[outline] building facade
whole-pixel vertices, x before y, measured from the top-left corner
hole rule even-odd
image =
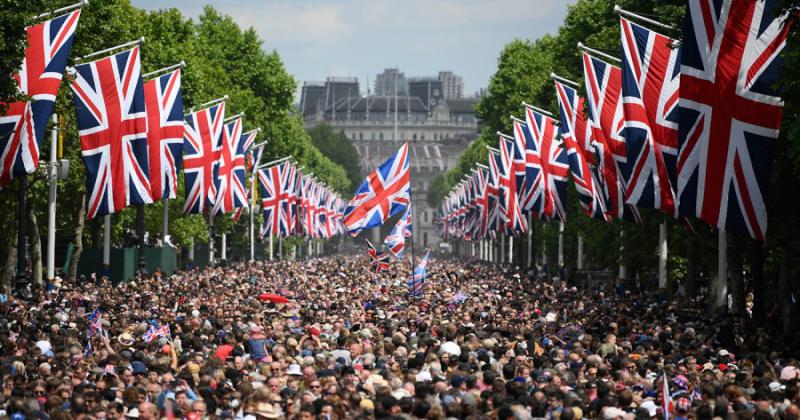
[[[443,84],[436,78],[409,78],[407,95],[380,95],[362,96],[358,94],[357,86],[348,85],[352,80],[329,79],[325,82],[306,82],[303,87],[299,110],[303,117],[305,129],[309,129],[321,123],[327,123],[350,139],[358,152],[361,165],[364,171],[371,171],[392,155],[403,142],[409,141],[410,150],[414,224],[414,243],[418,248],[438,245],[440,238],[436,235],[434,227],[435,210],[427,206],[426,199],[428,187],[432,179],[457,165],[459,154],[478,136],[478,123],[474,111],[477,98],[444,99]],[[383,226],[379,239],[377,228],[371,239],[379,242],[393,225]]]
[[[374,94],[378,96],[403,95],[407,95],[408,91],[408,81],[403,73],[396,68],[388,68],[377,75],[374,84]]]
[[[455,74],[451,71],[440,71],[437,79],[441,82],[443,95],[446,100],[463,98],[464,94],[464,86],[462,77]]]

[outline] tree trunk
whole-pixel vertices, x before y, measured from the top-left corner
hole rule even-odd
[[[0,284],[6,287],[6,290],[12,290],[14,285],[14,277],[17,257],[16,238],[16,229],[12,239],[7,245],[7,253],[5,265],[3,271],[2,279],[0,279]]]
[[[32,248],[32,279],[33,285],[43,286],[43,273],[42,259],[41,238],[39,233],[37,217],[32,205],[29,210],[30,224],[30,236]]]
[[[75,234],[73,241],[74,251],[70,263],[70,268],[68,276],[68,281],[72,282],[76,281],[78,265],[83,247],[83,232],[85,224],[86,202],[86,194],[84,190],[81,196],[81,206],[79,210],[76,223]]]

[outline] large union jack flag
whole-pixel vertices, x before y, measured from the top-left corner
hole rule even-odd
[[[680,151],[678,163],[678,186],[681,216],[693,215],[721,229],[749,235],[763,241],[767,227],[766,197],[770,180],[772,163],[782,115],[782,101],[773,86],[778,79],[782,61],[779,55],[785,46],[789,29],[784,16],[776,17],[777,1],[728,0],[715,2],[690,0],[687,8],[682,49],[680,100]]]
[[[588,127],[583,110],[584,100],[578,95],[576,90],[556,80],[556,92],[560,110],[560,125],[562,137],[567,151],[570,169],[585,214],[593,218],[604,220],[608,220],[606,215],[604,199],[592,168],[588,164],[587,154],[580,145],[585,143],[586,131],[581,127]]]
[[[390,252],[398,259],[402,258],[404,254],[405,244],[406,238],[410,238],[412,235],[412,216],[411,207],[409,206],[403,216],[399,219],[394,227],[386,237],[384,242]]]
[[[87,219],[117,212],[128,206],[152,203],[148,172],[147,139],[147,119],[140,64],[139,47],[131,49],[100,60],[76,66],[77,77],[71,85],[77,117],[83,159],[86,167],[86,187],[89,194]]]
[[[222,146],[220,153],[216,180],[217,192],[213,208],[213,214],[221,213],[228,213],[238,208],[244,208],[247,204],[247,197],[245,175],[245,150],[243,140],[247,139],[242,134],[242,118],[236,118],[224,125]]]
[[[258,170],[258,174],[263,215],[263,221],[264,229],[261,235],[274,235],[283,237],[287,237],[291,235],[289,224],[288,213],[287,215],[289,197],[288,188],[289,162],[284,162],[276,165]]]
[[[476,199],[477,215],[478,220],[475,229],[474,238],[482,239],[486,237],[488,225],[488,220],[489,216],[488,211],[488,196],[486,193],[488,189],[488,170],[482,167],[479,167],[476,172],[477,195]],[[446,218],[442,217],[442,221],[444,225],[442,230],[446,230]]]
[[[597,154],[598,170],[598,178],[603,189],[608,214],[618,218],[637,222],[641,219],[635,206],[625,203],[625,193],[626,177],[622,175],[621,166],[625,166],[626,156],[625,140],[623,136],[624,124],[623,104],[621,100],[621,69],[587,53],[583,53],[583,64],[591,129],[592,143]]]
[[[7,104],[7,115],[0,115],[0,188],[6,186],[17,175],[32,173],[39,167],[39,146],[46,130],[46,126],[54,107],[56,97],[68,59],[81,10],[72,12],[27,28],[27,45],[23,62],[20,71],[12,76],[16,81],[20,92],[30,97],[32,101],[20,101]]]
[[[488,153],[488,173],[487,184],[485,192],[487,207],[486,231],[485,235],[491,235],[491,232],[504,232],[504,225],[501,219],[501,209],[500,204],[501,200],[500,193],[501,161],[500,151],[490,149]]]
[[[526,107],[526,127],[528,132],[526,136],[526,158],[528,185],[535,189],[542,190],[538,193],[534,192],[528,194],[537,194],[542,198],[529,200],[528,211],[532,211],[535,216],[550,220],[555,217],[563,222],[566,218],[566,212],[563,204],[569,175],[569,165],[567,153],[559,144],[557,122],[553,119],[530,107]]]
[[[514,162],[514,140],[501,135],[499,141],[501,162],[500,171],[500,201],[502,209],[502,217],[507,231],[515,236],[519,233],[523,233],[527,231],[527,222],[522,213],[519,203],[515,173]]]
[[[390,217],[401,212],[409,205],[411,190],[408,153],[408,143],[405,143],[399,150],[366,178],[357,191],[344,213],[344,223],[352,237],[357,235],[360,231],[381,225]]]
[[[172,199],[176,198],[177,188],[177,175],[181,168],[184,130],[183,115],[183,106],[181,82],[181,71],[179,69],[145,82],[144,91],[148,122],[148,158],[151,189],[154,202],[164,198]]]
[[[192,113],[186,117],[183,147],[183,154],[185,194],[184,213],[191,214],[203,213],[208,205],[212,205],[216,196],[216,187],[214,181],[214,177],[222,141],[223,123],[225,112],[225,101]]]
[[[677,215],[674,196],[675,170],[678,139],[677,108],[680,77],[679,68],[679,52],[671,39],[621,17],[622,57],[622,89],[625,131],[627,142],[627,157],[624,171],[627,176],[626,202],[641,207],[659,209],[672,216]]]

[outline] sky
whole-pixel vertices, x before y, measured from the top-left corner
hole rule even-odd
[[[207,3],[229,16],[243,28],[253,27],[261,36],[265,50],[279,53],[289,73],[293,75],[300,87],[304,81],[323,81],[328,77],[358,77],[362,91],[366,90],[367,77],[372,90],[376,74],[389,67],[399,67],[407,77],[436,76],[439,70],[450,70],[463,77],[466,96],[488,86],[489,79],[496,69],[498,56],[504,45],[516,38],[532,40],[556,31],[565,17],[569,0],[285,0],[132,0],[134,6],[150,10],[176,7],[187,17],[196,18]]]

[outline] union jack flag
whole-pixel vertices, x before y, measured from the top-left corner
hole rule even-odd
[[[166,338],[171,341],[171,335],[168,323],[161,326],[158,325],[158,322],[154,321],[150,321],[149,326],[145,333],[143,334],[142,338],[145,343],[149,343],[158,337],[162,337]]]
[[[678,132],[677,118],[679,77],[679,52],[671,39],[621,17],[622,55],[622,90],[625,132],[627,143],[627,154],[625,174],[629,177],[627,181],[626,202],[641,207],[659,209],[672,216],[676,215],[674,193]]]
[[[376,273],[387,272],[390,270],[390,258],[389,254],[382,252],[378,251],[370,241],[365,239],[367,243],[368,249],[368,255],[371,267]]]
[[[583,64],[593,146],[598,156],[598,177],[602,184],[608,214],[618,218],[638,222],[640,218],[636,207],[625,203],[625,193],[626,177],[622,175],[621,166],[625,166],[626,148],[623,133],[625,123],[621,95],[621,69],[591,55],[583,53]]]
[[[426,252],[426,253],[419,264],[414,270],[413,275],[409,278],[407,282],[409,289],[409,297],[418,297],[423,294],[424,286],[427,278],[429,261],[430,250]]]
[[[244,208],[247,204],[247,197],[245,177],[245,151],[242,133],[242,118],[237,118],[224,125],[223,138],[216,178],[217,192],[213,208],[213,214],[230,212],[237,208]]]
[[[488,170],[479,167],[476,173],[477,193],[478,191],[476,202],[478,222],[475,230],[476,232],[474,236],[481,239],[486,237],[489,217],[488,210],[488,196],[486,192],[488,188]]]
[[[183,105],[181,83],[181,71],[179,69],[145,82],[144,91],[148,122],[147,138],[148,142],[148,158],[152,199],[156,201],[166,198],[172,199],[176,198],[177,188],[177,175],[181,168],[183,158],[182,154],[184,133],[183,114]]]
[[[94,336],[98,333],[102,331],[101,314],[99,308],[95,308],[88,317],[89,323],[89,327],[87,333],[87,337],[90,338]]]
[[[488,165],[489,167],[486,190],[485,191],[487,207],[486,212],[487,212],[486,235],[493,231],[504,231],[504,226],[501,222],[500,193],[500,187],[499,189],[501,159],[499,151],[489,150],[488,157]]]
[[[408,143],[405,143],[399,150],[366,178],[357,191],[344,213],[344,223],[351,236],[357,235],[360,231],[381,225],[390,217],[402,211],[409,205],[411,190],[408,154]]]
[[[277,235],[283,237],[289,236],[289,229],[287,213],[289,195],[287,191],[288,166],[289,162],[285,162],[266,168],[258,170],[258,174],[263,215],[264,217],[264,229],[261,235]]]
[[[541,189],[541,200],[531,199],[528,210],[547,220],[557,217],[562,223],[566,218],[565,209],[563,205],[569,173],[569,166],[567,153],[560,145],[558,139],[558,128],[555,120],[537,111],[530,107],[526,107],[526,126],[528,133],[526,137],[526,174],[529,185],[536,189]],[[534,192],[534,197],[538,194]]]
[[[214,184],[214,175],[221,146],[225,108],[225,101],[210,107],[191,113],[186,119],[183,147],[183,154],[185,193],[184,213],[191,214],[199,214],[204,212],[207,204],[213,205],[213,200],[216,196],[216,188]]]
[[[515,236],[519,233],[523,233],[527,231],[527,222],[522,213],[519,203],[517,189],[517,183],[515,178],[514,155],[514,141],[501,135],[499,140],[501,161],[500,172],[500,200],[502,211],[502,215],[505,225],[507,231]],[[524,162],[523,164],[523,175],[524,173]]]
[[[583,148],[579,145],[585,143],[585,137],[586,131],[581,127],[588,127],[583,111],[584,99],[578,96],[576,90],[556,80],[556,91],[560,110],[561,132],[568,155],[570,169],[584,212],[590,217],[603,220],[607,220],[604,201],[597,181]]]
[[[29,101],[18,101],[7,105],[6,115],[0,115],[0,188],[7,186],[15,176],[32,173],[39,167],[39,146],[45,133],[48,120],[54,108],[55,100],[66,66],[80,14],[80,9],[27,28],[27,45],[23,62],[20,71],[12,76],[16,81],[20,92],[33,99]]]
[[[86,167],[86,189],[90,194],[87,211],[87,219],[117,212],[128,206],[152,203],[148,172],[147,141],[147,120],[139,54],[139,47],[92,62],[76,66],[77,77],[71,85],[76,111],[83,159]]]
[[[687,8],[682,49],[680,100],[680,152],[678,160],[678,187],[681,216],[693,215],[721,229],[749,235],[757,240],[764,240],[767,227],[766,201],[771,175],[771,168],[781,121],[783,104],[774,85],[778,80],[782,62],[780,55],[785,46],[789,27],[784,16],[775,16],[778,1],[728,0],[713,2],[690,0]]]
[[[405,239],[412,237],[412,216],[411,207],[409,206],[403,216],[399,219],[394,227],[384,240],[384,243],[388,249],[396,258],[400,259],[404,256],[405,243]]]

